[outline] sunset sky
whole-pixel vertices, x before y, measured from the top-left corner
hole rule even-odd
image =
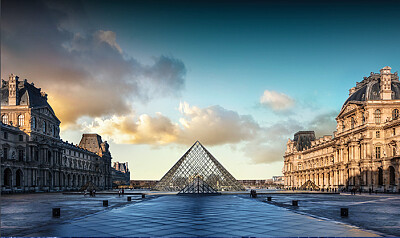
[[[377,72],[387,64],[395,71],[400,70],[400,5],[389,1],[226,1],[39,1],[1,0],[1,78],[7,79],[10,72],[27,79],[49,94],[49,100],[61,122],[61,138],[78,144],[82,133],[97,133],[109,142],[114,161],[128,162],[132,179],[160,179],[197,139],[238,179],[263,179],[282,174],[283,158],[287,140],[300,130],[315,130],[317,136],[331,135],[336,127],[335,118],[348,95],[348,90],[372,71]]]

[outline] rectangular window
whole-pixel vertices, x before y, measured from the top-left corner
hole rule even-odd
[[[8,133],[6,132],[4,132],[4,139],[8,140]]]
[[[396,128],[394,128],[392,129],[393,135],[394,137],[396,134]]]
[[[19,150],[18,151],[18,161],[23,161],[24,153],[25,152],[21,149]]]
[[[380,138],[380,131],[376,131],[376,138]]]
[[[19,135],[19,141],[23,141],[23,135]]]
[[[381,148],[379,147],[377,147],[375,148],[376,152],[376,159],[377,159],[381,158]]]

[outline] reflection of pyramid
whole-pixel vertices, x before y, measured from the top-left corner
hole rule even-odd
[[[178,194],[179,195],[201,195],[199,194],[208,195],[217,195],[221,194],[219,193],[202,180],[202,178],[198,177],[196,177],[193,181],[181,190]]]
[[[200,142],[196,141],[194,144],[180,159],[163,177],[154,188],[155,190],[164,191],[180,191],[198,178],[199,178],[216,191],[235,191],[244,190],[244,188],[213,156],[206,148],[202,146]]]

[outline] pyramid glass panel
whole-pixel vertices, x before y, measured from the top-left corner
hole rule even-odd
[[[162,178],[153,189],[163,191],[180,191],[192,183],[194,179],[199,178],[216,191],[238,191],[245,190],[243,186],[227,171],[198,140]]]
[[[197,176],[192,182],[181,190],[178,194],[179,195],[197,195],[201,194],[206,195],[217,195],[221,194],[219,193],[201,179],[201,177]]]

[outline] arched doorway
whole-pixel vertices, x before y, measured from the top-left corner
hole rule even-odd
[[[389,166],[389,177],[390,185],[395,185],[395,170],[393,166]]]
[[[19,168],[16,173],[16,185],[17,187],[21,187],[22,185],[23,178],[23,174],[21,170]]]
[[[4,186],[9,187],[13,186],[12,185],[12,173],[11,169],[7,168],[4,171]]]
[[[378,185],[383,185],[383,169],[382,168],[378,168]]]

